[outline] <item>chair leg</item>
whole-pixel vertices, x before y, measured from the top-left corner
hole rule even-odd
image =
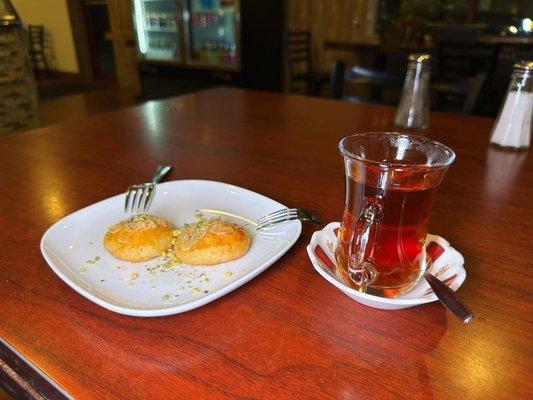
[[[314,89],[313,85],[313,81],[309,79],[310,80],[307,80],[306,90],[306,94],[309,95],[313,95],[314,93],[313,94]]]
[[[317,96],[317,82],[313,80],[309,80],[309,92],[308,94],[312,96]]]
[[[45,49],[44,36],[40,41],[41,51],[42,59],[44,67],[45,73],[48,75],[50,72],[49,66],[47,60],[47,58],[45,53]]]
[[[381,87],[377,86],[371,88],[371,93],[370,97],[373,102],[377,102],[377,103],[381,102],[381,97],[382,91]]]
[[[47,60],[46,56],[43,51],[43,60],[44,68],[46,75],[50,75],[50,69]]]
[[[345,63],[339,60],[335,60],[332,65],[330,84],[331,97],[337,99],[342,99],[344,90],[344,78],[346,67]]]

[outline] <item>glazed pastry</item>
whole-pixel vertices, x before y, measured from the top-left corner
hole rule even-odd
[[[187,225],[181,230],[175,231],[174,250],[176,256],[180,262],[193,265],[212,265],[230,261],[240,258],[247,252],[250,244],[250,238],[243,228],[235,224],[219,219],[209,219],[207,220],[202,220],[196,223]]]
[[[106,250],[118,259],[131,262],[140,262],[149,260],[159,256],[171,246],[173,238],[173,228],[167,221],[149,214],[142,214],[134,216],[111,227],[104,236],[103,243]]]

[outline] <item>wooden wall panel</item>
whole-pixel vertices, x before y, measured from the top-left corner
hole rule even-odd
[[[107,4],[111,28],[111,32],[105,36],[112,42],[115,58],[117,82],[119,86],[124,89],[128,89],[136,93],[140,93],[140,80],[137,63],[137,55],[135,46],[133,26],[131,0],[106,0]]]
[[[89,45],[89,40],[84,18],[83,2],[76,0],[66,0],[73,36],[79,72],[81,81],[88,83],[94,82],[94,76],[91,59]]]
[[[324,71],[329,71],[331,63],[334,59],[342,59],[349,63],[357,62],[354,55],[343,51],[324,50],[324,42],[328,40],[363,42],[376,42],[375,25],[378,4],[378,0],[287,0],[286,29],[290,31],[303,30],[310,30],[313,38],[313,60],[317,70]]]

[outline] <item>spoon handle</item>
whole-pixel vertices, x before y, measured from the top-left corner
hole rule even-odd
[[[474,317],[474,315],[468,307],[458,296],[455,292],[433,275],[427,272],[424,272],[424,277],[438,298],[443,304],[449,310],[460,320],[465,324],[470,322]]]

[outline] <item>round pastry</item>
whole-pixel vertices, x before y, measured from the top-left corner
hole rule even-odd
[[[246,232],[238,225],[219,219],[209,219],[207,220],[202,220],[194,224],[187,225],[181,230],[177,232],[174,241],[174,251],[177,258],[184,263],[194,265],[213,265],[238,259],[246,253],[250,244],[250,239]]]
[[[159,256],[171,246],[173,237],[173,227],[166,221],[153,215],[141,214],[120,222],[110,228],[105,235],[103,241],[104,246],[108,252],[118,259],[131,262],[138,262],[150,260]]]

